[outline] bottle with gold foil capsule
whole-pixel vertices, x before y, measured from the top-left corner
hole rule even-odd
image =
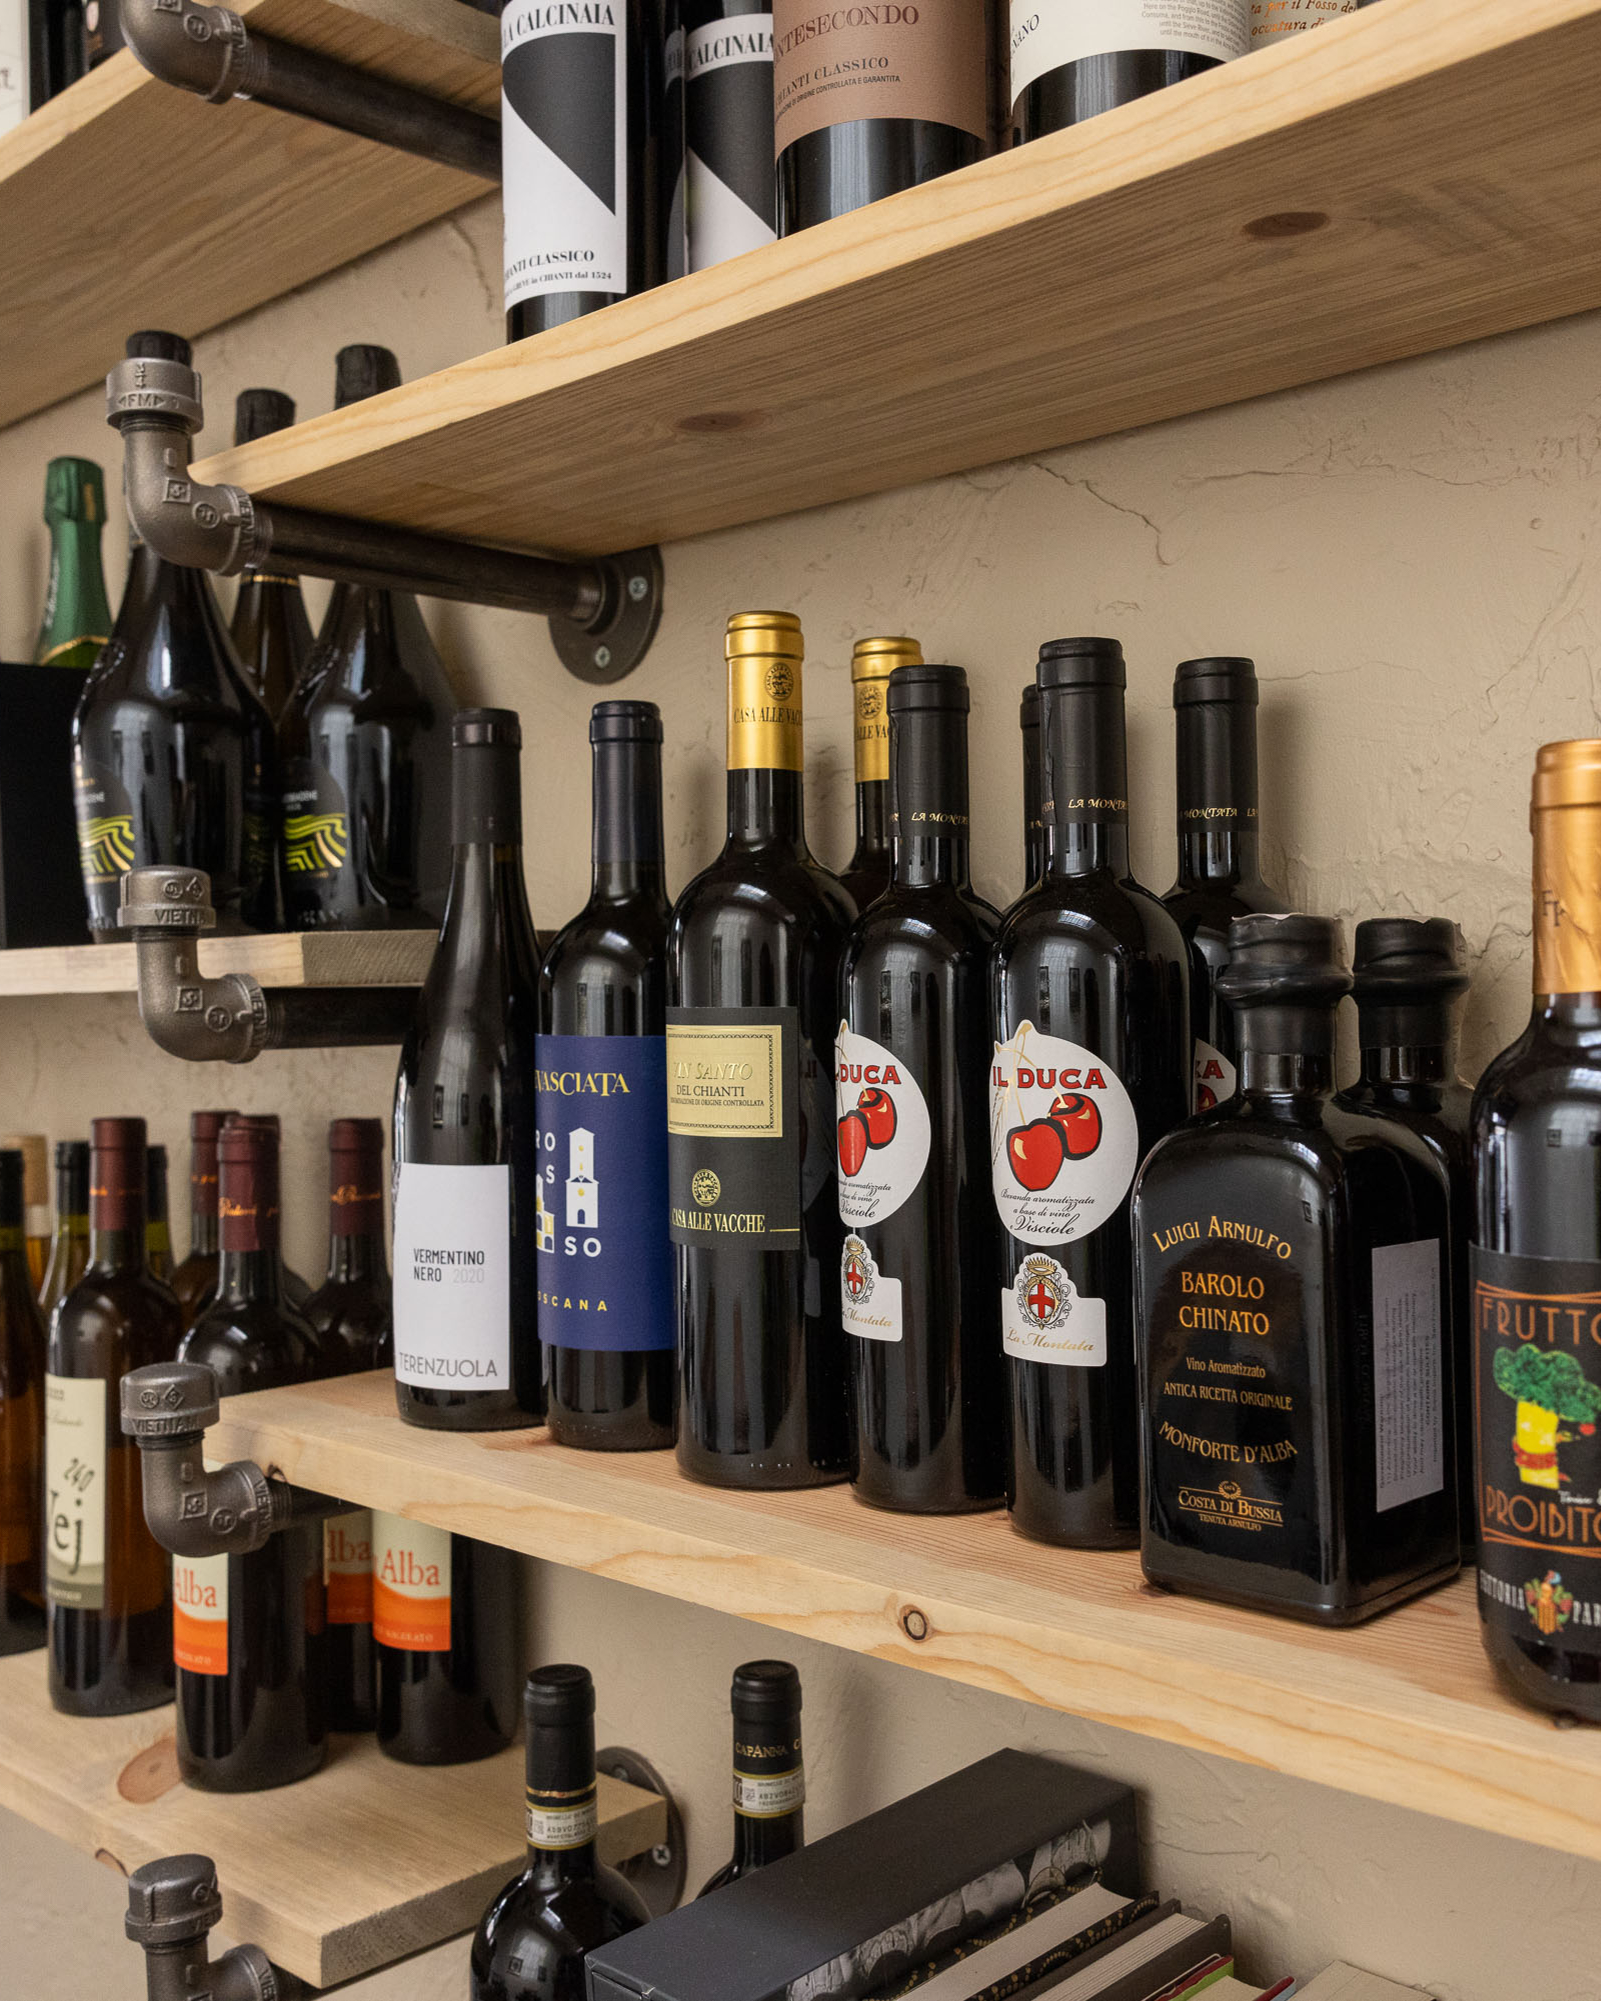
[[[1472,1114],[1476,1209],[1470,1254],[1476,1379],[1479,1609],[1483,1642],[1502,1685],[1535,1707],[1601,1722],[1601,739],[1548,744],[1538,751],[1533,787],[1533,1009],[1524,1032],[1486,1068],[1476,1089]]]
[[[1363,1620],[1454,1575],[1459,1563],[1448,1318],[1450,1298],[1448,1175],[1423,1141],[1396,1119],[1344,1102],[1335,1091],[1336,1009],[1352,987],[1339,922],[1301,914],[1252,914],[1233,920],[1221,990],[1240,1024],[1241,1060],[1237,1095],[1159,1141],[1138,1173],[1133,1206],[1136,1324],[1142,1416],[1142,1566],[1149,1581],[1183,1592],[1338,1626]]]
[[[890,674],[902,664],[922,662],[920,642],[906,637],[872,637],[855,642],[851,671],[854,716],[855,848],[841,879],[861,912],[889,887],[891,864],[889,817],[889,736],[887,686]]]
[[[846,1478],[851,1470],[848,1369],[837,1280],[844,1234],[837,1207],[833,1106],[833,1053],[840,961],[856,905],[841,883],[812,857],[805,837],[802,778],[802,638],[798,618],[780,611],[731,616],[726,639],[729,679],[727,838],[722,852],[679,896],[669,936],[667,1042],[670,1228],[676,1249],[682,1382],[678,1454],[684,1472],[713,1484],[759,1488],[806,1487]]]
[[[0,1150],[0,1656],[36,1649],[45,1643],[45,1611],[43,1594],[41,1492],[46,1328],[26,1267],[23,1228],[23,1164],[17,1151]]]

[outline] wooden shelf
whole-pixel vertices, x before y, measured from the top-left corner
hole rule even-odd
[[[787,1631],[1126,1729],[1580,1855],[1601,1860],[1601,1733],[1560,1730],[1498,1694],[1480,1648],[1472,1583],[1465,1579],[1357,1630],[1331,1631],[1170,1596],[1144,1586],[1135,1556],[1056,1552],[1018,1537],[1003,1515],[909,1519],[867,1509],[842,1488],[780,1496],[700,1488],[679,1477],[671,1454],[608,1455],[560,1449],[543,1431],[457,1435],[405,1427],[394,1413],[392,1379],[384,1372],[228,1399],[206,1449],[215,1458],[251,1457],[308,1486]]]
[[[419,985],[427,970],[436,942],[434,931],[414,931],[263,934],[204,938],[198,947],[201,970],[211,976],[231,971],[246,973],[267,987]],[[0,951],[0,997],[136,992],[135,947],[131,942],[69,947],[48,947]]]
[[[0,1660],[0,1804],[123,1872],[172,1853],[203,1852],[217,1863],[227,1937],[259,1943],[279,1966],[318,1986],[355,1977],[474,1926],[491,1896],[522,1862],[523,1757],[520,1745],[480,1764],[416,1768],[383,1757],[372,1738],[333,1738],[326,1766],[307,1780],[264,1793],[217,1795],[188,1790],[178,1777],[170,1706],[123,1718],[87,1719],[60,1716],[49,1703],[42,1652]],[[666,1838],[666,1804],[657,1796],[602,1774],[600,1852],[618,1862]]]
[[[220,107],[151,78],[125,49],[0,138],[0,200],[9,219],[0,271],[0,426],[95,383],[121,355],[127,333],[153,324],[196,336],[489,192],[491,183],[242,99]],[[456,0],[235,0],[235,8],[254,28],[446,98],[499,114],[498,35],[495,21]],[[231,410],[211,409],[212,425],[231,424]]]
[[[1601,4],[1582,0],[1389,0],[1063,132],[652,292],[201,464],[200,478],[236,481],[265,499],[527,548],[596,554],[693,535],[1095,437],[1601,306],[1601,159],[1594,142],[1594,106],[1601,87]]]

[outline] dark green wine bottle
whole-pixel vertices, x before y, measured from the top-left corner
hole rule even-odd
[[[101,540],[107,512],[102,467],[86,458],[59,457],[48,462],[43,515],[51,534],[51,561],[45,606],[33,657],[36,663],[80,669],[90,667],[111,633],[112,621],[103,577]]]

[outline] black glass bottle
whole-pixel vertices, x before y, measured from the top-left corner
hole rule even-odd
[[[1138,1160],[1188,1114],[1190,1052],[1188,954],[1173,918],[1130,874],[1123,657],[1117,641],[1088,638],[1047,641],[1038,658],[1045,871],[1004,917],[992,956],[991,1000],[995,1041],[990,1093],[992,1176],[1003,1227],[1001,1319],[1011,1390],[1012,1462],[1007,1496],[1015,1527],[1038,1539],[1079,1547],[1119,1547],[1133,1542],[1139,1524],[1128,1200]]]
[[[394,1108],[395,1199],[393,1296],[397,1403],[405,1421],[435,1428],[474,1430],[523,1426],[544,1414],[545,1390],[537,1311],[537,1035],[540,999],[537,954],[524,883],[520,773],[521,730],[515,711],[463,710],[454,720],[453,865],[444,925],[400,1059]]]
[[[313,636],[297,575],[247,569],[241,577],[230,622],[230,636],[253,689],[275,721],[280,717],[312,650]],[[235,404],[234,446],[240,446],[293,426],[295,419],[295,402],[282,392],[264,387],[240,391]]]
[[[888,888],[890,877],[888,680],[898,666],[923,660],[919,642],[906,637],[876,637],[858,640],[854,645],[851,672],[854,717],[855,847],[841,878],[859,911],[864,911]]]
[[[85,1141],[58,1141],[55,1150],[56,1220],[48,1265],[39,1294],[39,1301],[46,1323],[87,1267],[89,1252],[89,1185],[90,1149]]]
[[[584,2001],[586,1953],[646,1923],[647,1914],[628,1883],[598,1861],[593,1682],[586,1668],[557,1664],[530,1673],[525,1690],[528,1853],[525,1868],[498,1893],[482,1917],[470,1949],[469,2001]]]
[[[383,1123],[377,1119],[338,1118],[329,1123],[329,1251],[324,1283],[304,1301],[303,1313],[315,1332],[319,1373],[334,1375],[387,1367],[393,1355],[393,1299],[386,1258],[383,1186]]]
[[[1181,1591],[1328,1624],[1354,1624],[1454,1575],[1459,1561],[1447,1317],[1449,1310],[1448,1177],[1428,1147],[1396,1119],[1346,1104],[1335,1093],[1336,1008],[1351,986],[1339,923],[1305,915],[1257,914],[1234,920],[1222,988],[1242,1023],[1241,1085],[1235,1099],[1158,1143],[1140,1171],[1133,1207],[1144,1451],[1142,1561],[1148,1580]]]
[[[1202,73],[1248,52],[1249,23],[1246,7],[1210,10],[1211,18],[1202,20],[1198,9],[1190,21],[1140,23],[1152,45],[1106,49],[1106,23],[1099,10],[1086,10],[1067,0],[1041,0],[1039,7],[1013,11],[1009,53],[1012,117],[1018,140],[1028,142]]]
[[[373,1625],[377,1671],[377,1739],[383,1752],[403,1763],[431,1765],[472,1762],[504,1749],[515,1733],[521,1633],[520,1559],[515,1552],[376,1510],[372,1517]]]
[[[343,582],[334,588],[312,653],[279,719],[284,823],[283,891],[286,920],[291,929],[428,928],[440,922],[449,870],[449,744],[454,701],[447,676],[412,595]],[[401,378],[394,355],[382,347],[355,345],[338,351],[335,408],[344,408],[396,386]]]
[[[1040,807],[1041,772],[1039,731],[1040,703],[1038,685],[1031,681],[1022,692],[1019,720],[1022,746],[1022,778],[1024,881],[1025,887],[1037,882],[1044,868],[1044,838]]]
[[[792,613],[751,612],[730,617],[725,646],[729,668],[727,840],[717,859],[687,886],[674,909],[669,945],[668,1106],[672,1232],[677,1251],[682,1396],[677,1450],[684,1472],[713,1484],[771,1488],[811,1486],[846,1477],[850,1472],[849,1383],[836,1280],[843,1237],[836,1196],[832,1077],[840,958],[856,908],[840,882],[813,859],[805,837],[802,780],[802,633]]]
[[[663,845],[660,713],[651,703],[608,700],[592,711],[592,887],[586,907],[555,937],[542,969],[544,1030],[538,1054],[540,1335],[548,1357],[547,1421],[553,1438],[565,1445],[620,1450],[671,1446],[674,1441],[677,1367],[666,1155],[666,942],[670,918]]]
[[[1190,948],[1195,1110],[1206,1110],[1234,1094],[1239,1050],[1234,1022],[1216,987],[1228,959],[1229,926],[1236,915],[1284,910],[1284,899],[1260,877],[1256,713],[1259,697],[1254,663],[1244,657],[1213,657],[1186,661],[1176,668],[1173,695],[1176,723],[1178,823],[1178,877],[1163,899]]]
[[[1471,1118],[1472,1092],[1457,1073],[1459,1019],[1469,980],[1461,931],[1451,919],[1380,918],[1356,925],[1353,986],[1359,1015],[1360,1079],[1342,1094],[1342,1101],[1399,1118],[1427,1144],[1447,1173],[1450,1189],[1451,1296],[1449,1315],[1460,1529],[1464,1558],[1472,1557],[1477,1515],[1474,1475],[1473,1373],[1468,1261],[1473,1209]]]
[[[46,1326],[28,1271],[24,1239],[24,1167],[20,1152],[0,1149],[0,1656],[39,1648],[45,1641],[41,1496],[45,1400]]]
[[[707,1881],[700,1893],[703,1897],[804,1847],[805,1780],[801,1730],[802,1692],[798,1671],[788,1662],[758,1659],[736,1668],[732,1679],[734,1844],[731,1859]]]
[[[968,684],[959,666],[900,666],[887,683],[893,873],[887,892],[855,921],[841,971],[844,1014],[835,1050],[840,1214],[847,1233],[839,1279],[843,1322],[851,1341],[857,1444],[856,1493],[875,1505],[912,1513],[951,1513],[999,1505],[1005,1490],[1006,1363],[994,1335],[1000,1261],[985,1112],[990,1054],[986,983],[999,915],[971,889],[967,744]]]

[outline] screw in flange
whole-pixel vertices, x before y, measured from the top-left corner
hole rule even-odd
[[[604,645],[599,645],[594,649],[593,662],[597,669],[604,670],[610,666],[612,658],[610,648]]]
[[[643,601],[647,595],[649,588],[648,579],[641,575],[630,576],[627,585],[628,595],[633,602],[638,603]]]
[[[907,1637],[916,1642],[921,1642],[929,1636],[930,1624],[925,1614],[916,1606],[909,1606],[901,1613],[900,1624]]]

